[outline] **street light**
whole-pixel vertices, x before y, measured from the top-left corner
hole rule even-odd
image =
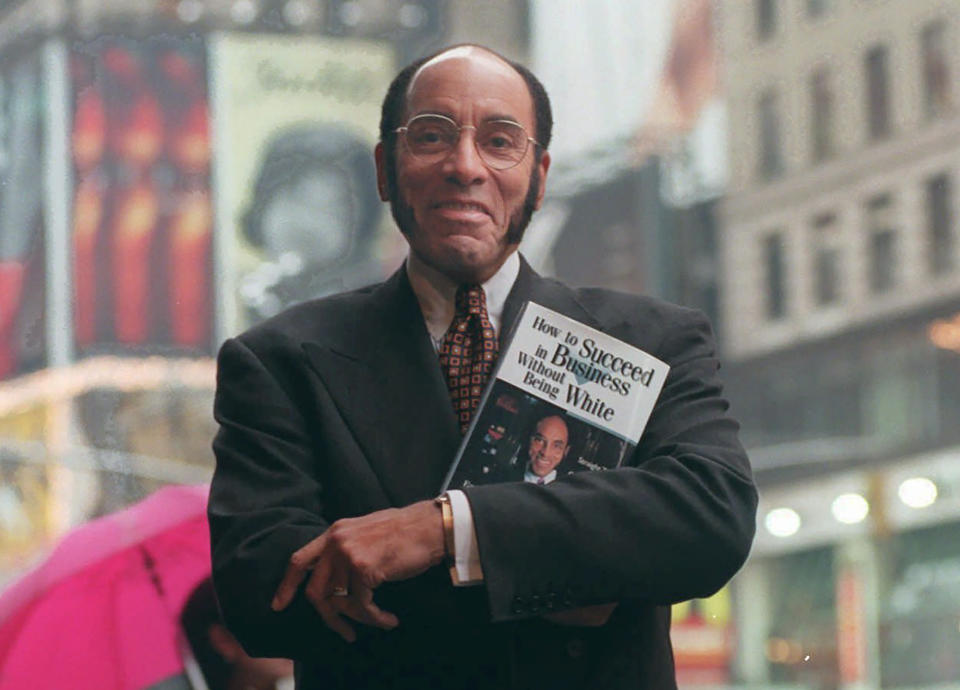
[[[176,7],[176,13],[179,19],[185,23],[192,24],[196,22],[202,17],[204,9],[203,4],[200,0],[181,0]]]
[[[856,524],[863,521],[869,513],[869,503],[863,496],[857,493],[846,493],[836,497],[831,506],[831,511],[835,519],[840,522],[846,524]]]
[[[786,507],[781,507],[770,510],[766,515],[765,520],[765,526],[767,530],[771,535],[782,538],[786,538],[796,534],[801,525],[801,519],[798,513],[793,509]]]
[[[905,480],[898,486],[898,495],[901,501],[910,508],[918,509],[928,507],[934,503],[938,496],[938,490],[936,484],[931,480],[925,477],[913,477]]]
[[[256,19],[258,12],[257,4],[252,0],[238,0],[231,6],[230,13],[231,17],[237,24],[246,25],[250,24]]]

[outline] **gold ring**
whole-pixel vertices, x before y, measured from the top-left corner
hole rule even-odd
[[[334,586],[331,592],[331,597],[349,597],[349,592],[347,588],[339,586]]]

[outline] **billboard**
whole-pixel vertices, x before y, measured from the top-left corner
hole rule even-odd
[[[205,46],[203,39],[167,37],[149,40],[112,38],[73,43],[70,59],[73,105],[70,135],[74,177],[72,228],[74,334],[78,354],[167,352],[206,353],[211,349],[212,296],[211,291],[213,217],[210,195],[210,143],[207,100]]]
[[[0,380],[41,367],[45,364],[45,304],[44,221],[42,209],[43,117],[42,65],[39,51],[14,59],[4,58],[0,72]]]
[[[211,72],[215,75],[214,102],[217,153],[218,235],[224,238],[223,278],[235,287],[225,299],[224,331],[228,334],[272,315],[293,303],[378,281],[396,266],[403,252],[401,236],[386,223],[387,215],[377,195],[373,155],[381,101],[394,72],[394,54],[384,45],[362,41],[311,36],[225,34],[217,36],[211,47]]]

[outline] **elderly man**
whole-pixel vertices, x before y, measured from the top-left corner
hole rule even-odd
[[[516,252],[525,227],[544,196],[552,121],[546,93],[531,72],[479,46],[455,46],[401,70],[386,95],[375,156],[379,190],[411,248],[404,266],[381,285],[300,305],[225,343],[220,353],[215,414],[220,424],[210,502],[214,579],[227,623],[251,654],[294,657],[299,688],[675,688],[669,633],[670,603],[714,593],[746,559],[754,531],[756,496],[748,463],[722,396],[710,328],[701,314],[654,300],[599,290],[574,290],[536,275]],[[498,353],[498,335],[508,330],[524,300],[533,300],[639,347],[672,366],[640,444],[622,469],[566,475],[544,488],[521,482],[472,487],[435,497]]]

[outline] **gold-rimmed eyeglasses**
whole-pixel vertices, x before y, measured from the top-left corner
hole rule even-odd
[[[540,144],[528,135],[522,125],[511,120],[490,120],[477,125],[460,125],[446,116],[435,114],[422,114],[411,118],[405,126],[396,128],[394,132],[402,135],[407,148],[412,155],[427,162],[435,162],[443,159],[457,146],[463,129],[475,129],[474,144],[480,159],[492,169],[503,170],[514,167],[522,161],[531,143],[535,146]]]

